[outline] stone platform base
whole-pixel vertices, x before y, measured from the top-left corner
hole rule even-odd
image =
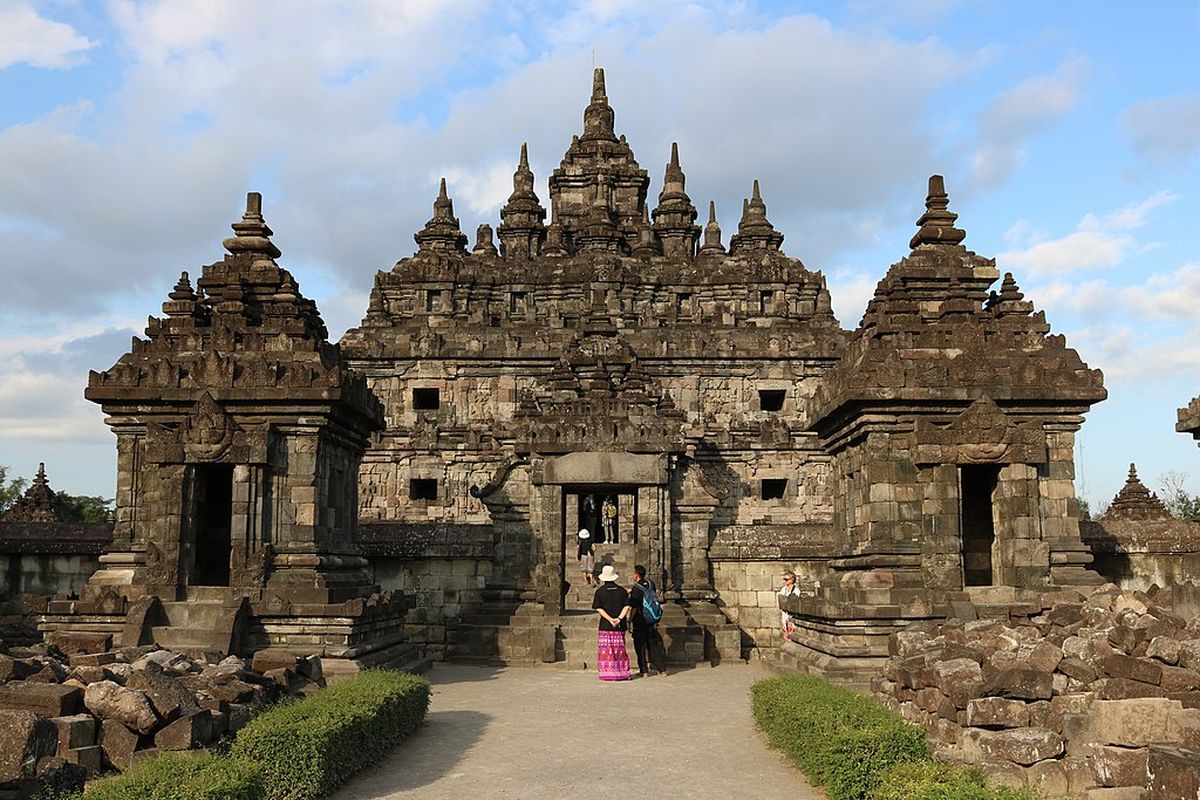
[[[541,605],[533,603],[519,604],[510,600],[486,605],[468,619],[449,627],[445,660],[457,663],[520,666],[550,665],[567,669],[595,669],[597,617],[591,610],[546,612]],[[659,627],[670,666],[678,667],[743,662],[741,650],[741,631],[710,603],[690,604],[670,602],[664,604],[664,615]]]

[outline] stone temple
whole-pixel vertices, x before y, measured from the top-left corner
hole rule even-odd
[[[229,650],[281,645],[364,663],[410,658],[415,645],[431,658],[586,665],[594,653],[594,615],[575,562],[576,531],[601,526],[595,510],[607,499],[617,514],[597,555],[628,578],[633,563],[644,563],[668,600],[663,628],[671,659],[682,664],[736,659],[779,643],[778,576],[795,569],[804,595],[785,604],[797,627],[778,651],[788,663],[851,678],[873,671],[887,654],[887,635],[909,624],[1019,605],[1049,588],[1102,583],[1081,535],[1074,489],[1073,439],[1091,405],[1106,398],[1101,373],[1088,368],[993,261],[965,249],[941,176],[933,176],[909,252],[885,273],[856,331],[834,318],[825,277],[782,251],[783,236],[772,224],[757,180],[726,245],[711,202],[702,229],[674,146],[655,202],[649,176],[616,128],[601,69],[595,71],[590,102],[542,201],[523,146],[497,228],[482,224],[470,245],[443,182],[414,254],[376,275],[365,318],[335,345],[279,258],[255,195],[222,260],[205,268],[193,288],[185,274],[146,334],[113,368],[93,375],[86,396],[102,405],[118,440],[118,515],[112,543],[79,597],[50,601],[42,626],[134,631],[129,638],[186,637],[206,601],[239,614],[239,631],[218,627],[217,643]]]

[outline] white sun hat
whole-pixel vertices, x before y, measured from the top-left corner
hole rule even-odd
[[[578,538],[582,539],[590,537],[590,532],[585,528],[580,530],[578,533]]]
[[[615,582],[619,576],[614,567],[610,564],[603,567],[599,576],[600,582]]]

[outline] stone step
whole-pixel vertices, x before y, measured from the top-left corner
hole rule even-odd
[[[170,626],[183,629],[202,630],[206,631],[215,629],[223,620],[227,613],[225,605],[221,602],[188,600],[190,601],[169,601],[161,603]]]

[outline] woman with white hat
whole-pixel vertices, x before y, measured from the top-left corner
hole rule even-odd
[[[619,576],[612,564],[605,564],[599,576],[602,585],[596,590],[592,606],[599,614],[597,670],[602,681],[628,680],[631,676],[630,664],[625,642],[625,620],[630,611],[628,591],[616,583]]]
[[[585,580],[588,586],[593,585],[594,565],[594,542],[588,529],[584,528],[579,530],[577,537],[578,544],[577,551],[577,558]]]

